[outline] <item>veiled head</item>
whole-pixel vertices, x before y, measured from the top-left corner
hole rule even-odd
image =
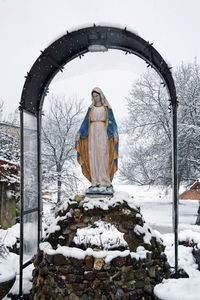
[[[92,99],[92,104],[91,106],[95,105],[95,99],[99,99],[99,95],[102,103],[102,105],[107,106],[110,108],[111,108],[110,105],[101,89],[99,87],[95,87],[92,91],[91,93]]]
[[[98,105],[96,104],[101,105],[102,105],[101,95],[95,91],[92,92],[92,97],[95,105]]]

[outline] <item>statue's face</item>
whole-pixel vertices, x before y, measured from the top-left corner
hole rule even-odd
[[[95,92],[92,93],[92,95],[94,100],[95,106],[97,104],[101,104],[101,98],[100,94],[99,94]]]

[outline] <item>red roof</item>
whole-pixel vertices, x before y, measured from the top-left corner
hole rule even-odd
[[[2,170],[12,170],[14,172],[18,172],[20,169],[20,167],[18,163],[11,162],[7,160],[5,160],[1,158],[0,159],[0,174],[2,171],[5,172]]]
[[[190,188],[190,190],[192,190],[196,188],[198,185],[200,188],[200,182],[198,181],[196,181]]]

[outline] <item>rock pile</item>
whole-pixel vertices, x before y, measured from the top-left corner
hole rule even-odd
[[[92,199],[81,197],[76,197],[73,201],[69,201],[63,205],[57,210],[54,224],[51,225],[46,232],[46,237],[41,244],[36,258],[34,262],[35,268],[33,272],[33,286],[30,299],[54,300],[69,299],[74,300],[99,299],[156,299],[153,293],[153,289],[156,284],[161,282],[163,278],[167,278],[170,276],[169,267],[164,251],[164,246],[153,230],[147,226],[140,212],[139,208],[135,206],[132,198],[127,193],[116,193],[114,197],[110,199],[106,198],[102,199]],[[103,238],[103,227],[100,228],[100,238],[97,237],[99,224],[104,224],[104,229],[107,229],[107,244]],[[95,234],[88,240],[89,230],[97,230]],[[119,235],[114,239],[117,230]],[[110,229],[108,233],[108,224]]]

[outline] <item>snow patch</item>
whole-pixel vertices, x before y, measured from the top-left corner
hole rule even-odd
[[[0,282],[4,282],[13,279],[16,275],[18,269],[19,257],[19,256],[13,253],[11,253],[4,259],[0,259]]]
[[[62,217],[59,216],[54,219],[53,220],[52,224],[48,227],[45,233],[47,238],[50,234],[60,230],[61,229],[59,225],[57,225],[58,221],[66,219],[66,217],[71,217],[71,216],[70,212],[69,214],[66,214],[66,216],[62,216]]]
[[[87,227],[78,229],[73,241],[78,245],[83,244],[86,246],[90,245],[94,245],[99,247],[102,249],[109,249],[116,248],[120,246],[126,247],[127,249],[128,245],[124,239],[124,234],[118,231],[116,227],[113,225],[109,223],[100,220],[94,223],[95,228],[94,226],[93,228],[91,224]]]
[[[138,210],[138,206],[135,204],[133,199],[128,193],[120,191],[114,193],[114,197],[112,198],[100,198],[102,197],[97,198],[93,198],[91,202],[91,198],[87,197],[82,201],[84,209],[87,210],[98,208],[105,210],[109,210],[110,207],[114,207],[125,202],[129,205],[129,207],[133,209]]]
[[[169,279],[165,280],[160,284],[156,285],[154,289],[154,292],[156,296],[163,300],[186,300],[199,299],[200,289],[200,284],[199,286],[200,278],[181,278],[179,279]]]
[[[144,222],[143,227],[137,224],[134,229],[134,232],[139,235],[143,234],[144,235],[143,237],[144,243],[149,244],[151,244],[151,238],[154,237],[155,237],[158,242],[162,243],[162,241],[159,234],[155,233],[157,232],[153,230],[145,223]]]
[[[190,243],[193,242],[197,244],[198,249],[200,249],[200,233],[198,232],[197,232],[190,230],[184,230],[179,233],[179,240],[181,241],[185,241]]]
[[[110,262],[112,260],[117,257],[124,257],[130,255],[138,260],[141,259],[146,258],[146,253],[150,252],[146,250],[142,247],[138,247],[136,251],[137,252],[130,252],[130,250],[118,251],[120,250],[108,250],[96,251],[90,248],[88,248],[84,250],[78,248],[65,246],[59,246],[55,251],[52,247],[49,242],[44,242],[40,244],[40,250],[44,251],[46,254],[50,255],[61,254],[66,257],[72,257],[78,259],[85,259],[86,256],[92,256],[95,258],[104,258],[106,263]]]
[[[2,240],[5,246],[8,247],[12,248],[15,244],[17,240],[20,236],[20,224],[18,223],[14,225],[6,230],[0,229],[0,240]]]

